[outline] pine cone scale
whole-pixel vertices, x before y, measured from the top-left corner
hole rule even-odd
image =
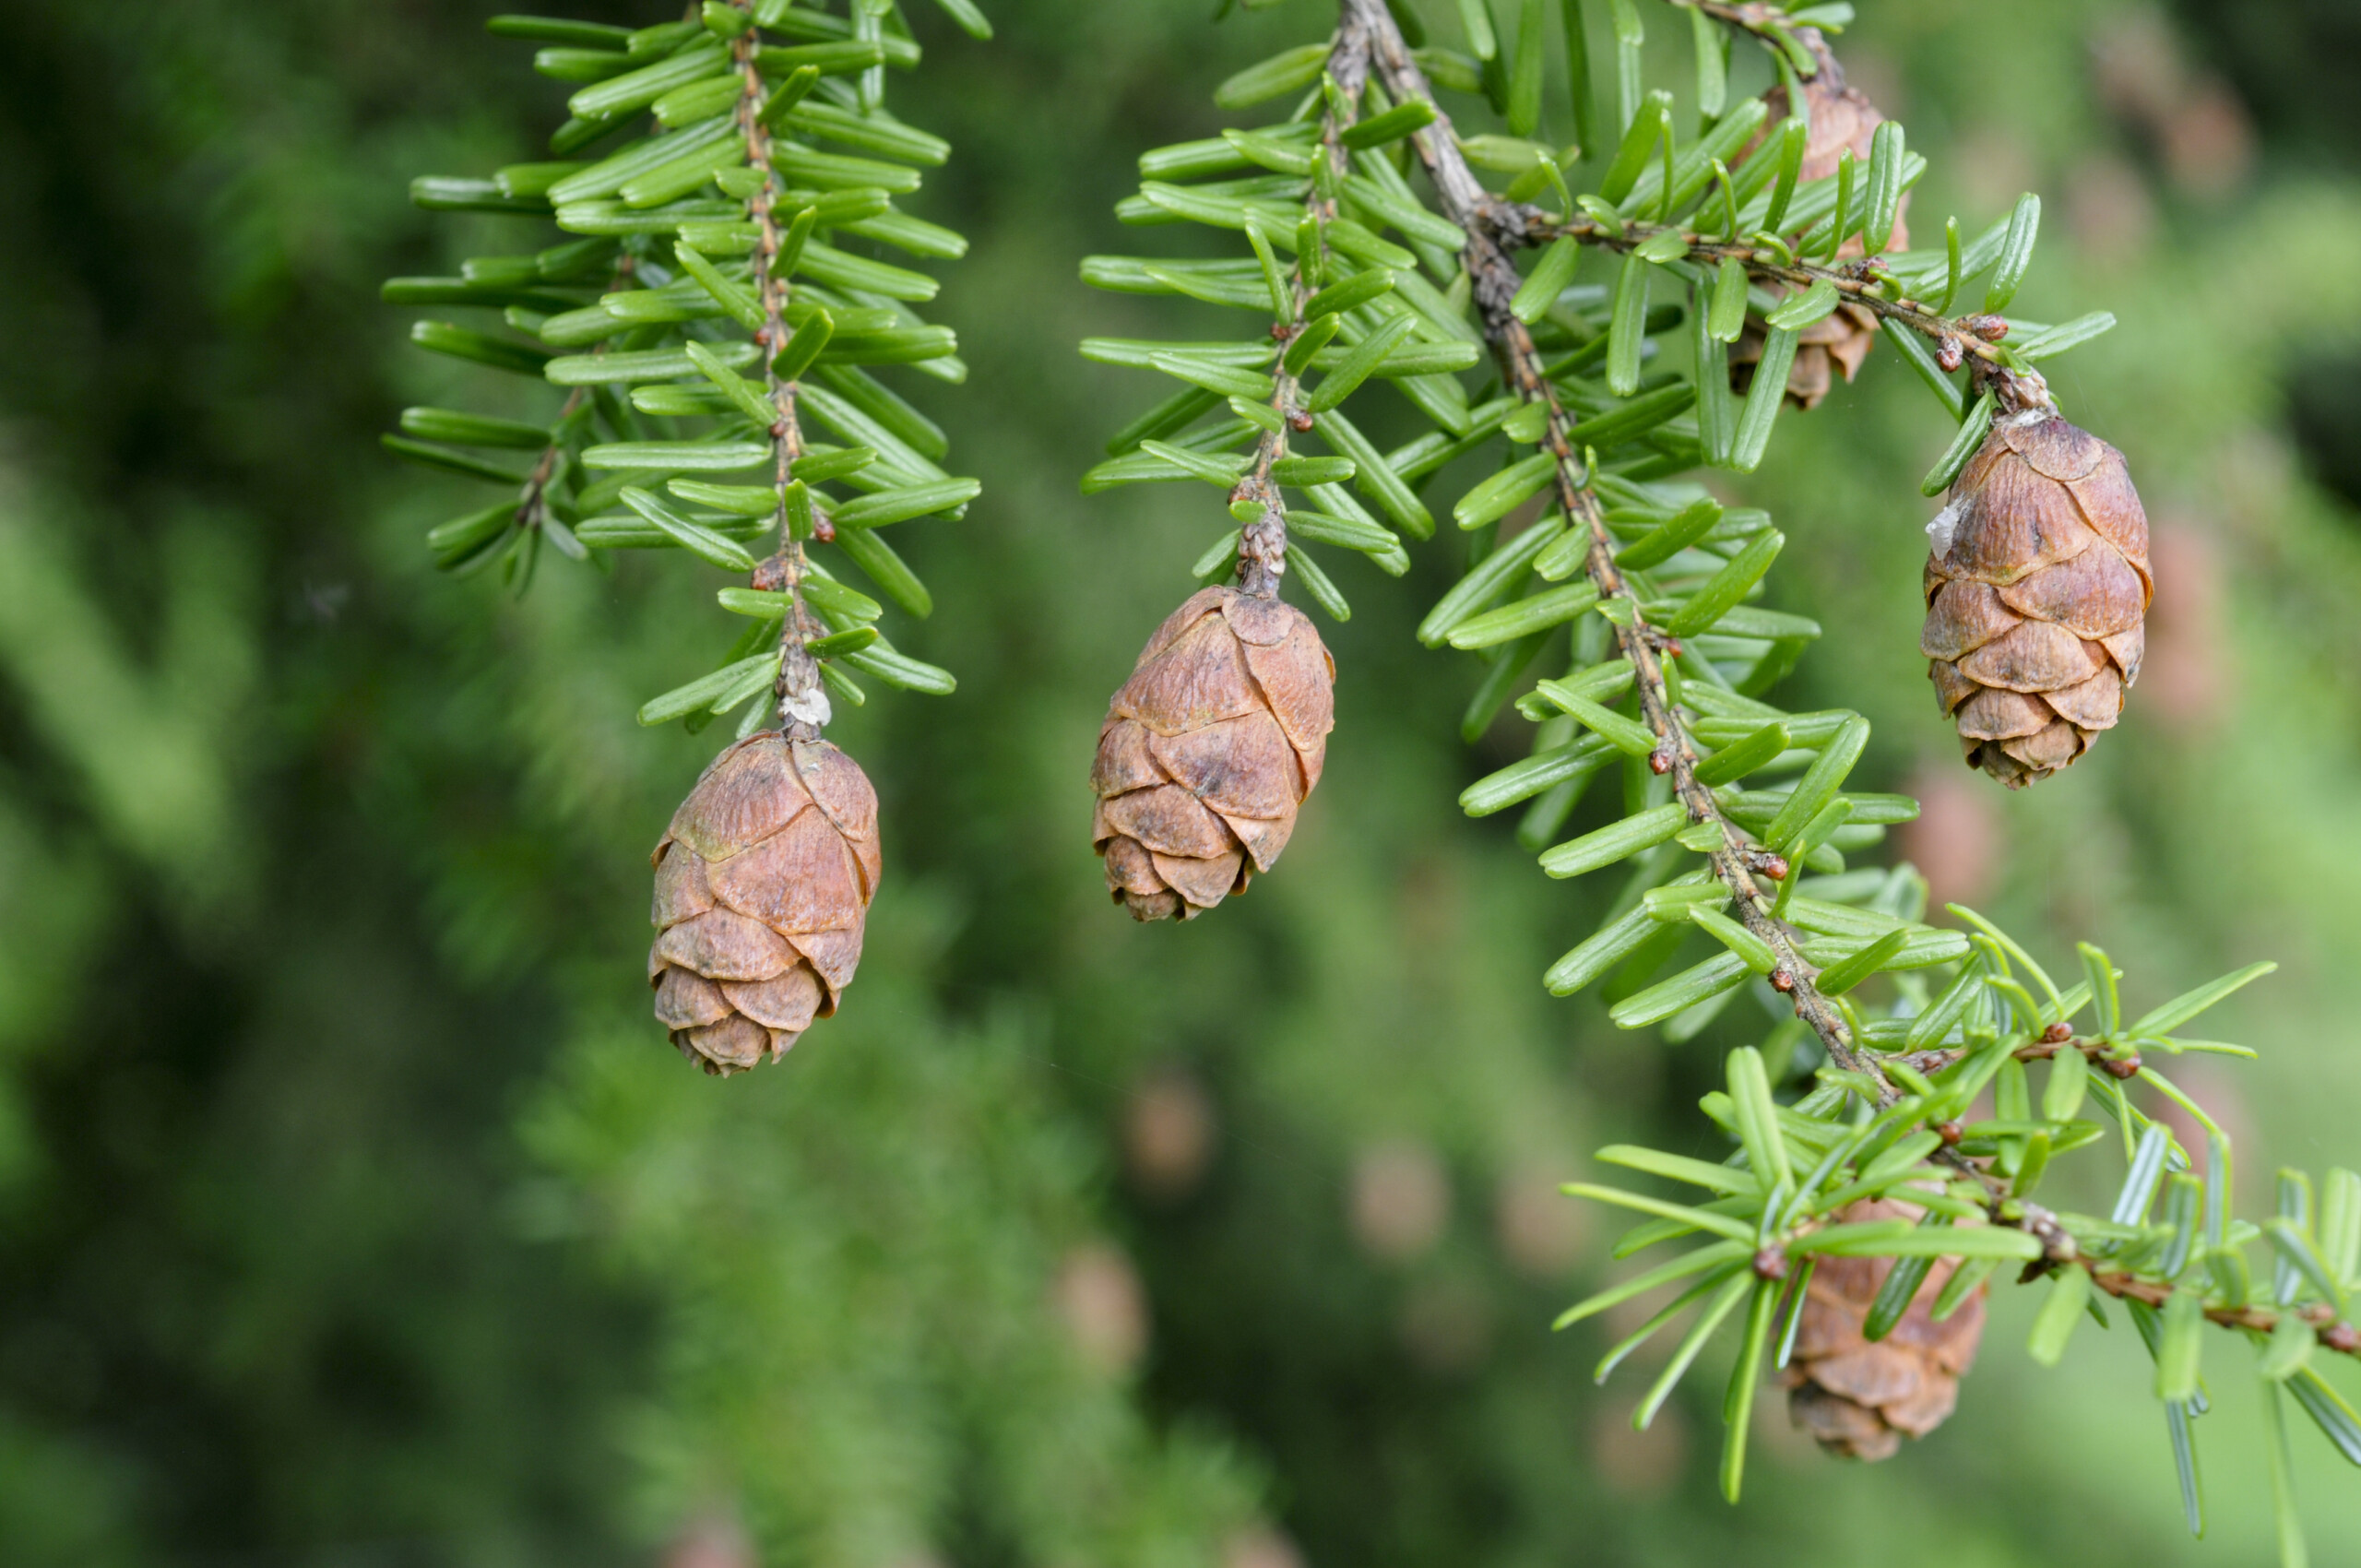
[[[2124,632],[2108,636],[2099,639],[2107,649],[2121,671],[2123,684],[2127,689],[2137,680],[2144,652],[2144,625],[2136,625]]]
[[[2082,637],[2096,640],[2134,628],[2142,623],[2148,593],[2147,582],[2118,549],[2094,548],[1996,590],[2003,611],[2057,623]]]
[[[1272,647],[1247,644],[1244,650],[1248,664],[1275,720],[1299,757],[1306,778],[1305,791],[1316,783],[1324,761],[1325,738],[1334,726],[1334,665],[1315,633]]]
[[[717,907],[706,877],[704,859],[694,854],[666,855],[660,850],[655,877],[651,921],[659,930],[681,922]]]
[[[1150,859],[1157,876],[1192,907],[1203,909],[1214,907],[1230,893],[1244,890],[1243,850],[1233,849],[1211,858],[1189,858],[1150,850]]]
[[[658,931],[649,956],[656,1014],[682,1051],[711,1073],[727,1075],[780,1057],[816,1017],[829,1016],[858,966],[867,907],[881,873],[875,796],[857,764],[824,741],[789,741],[777,732],[762,732],[738,742],[715,761],[679,809],[658,849],[652,915]]]
[[[2052,416],[2014,422],[2003,422],[1996,427],[2008,448],[2023,458],[2036,474],[2060,483],[2070,484],[2088,478],[2104,463],[2111,446],[2090,433]]]
[[[2145,516],[2119,451],[2045,410],[2011,414],[1997,422],[1960,476],[1929,531],[1930,550],[1923,578],[1928,612],[1920,641],[1942,709],[1953,721],[1968,762],[2015,789],[2072,764],[2118,717],[2145,647],[2142,618],[2153,593]]]
[[[858,924],[850,927],[794,933],[789,943],[801,952],[823,983],[823,999],[820,1008],[821,1016],[831,1016],[836,1009],[837,994],[851,982],[861,953],[865,926]]]
[[[731,1014],[733,1005],[720,986],[689,970],[667,965],[658,978],[655,1006],[657,1018],[670,1028],[690,1028],[716,1023]]]
[[[1957,727],[1962,737],[1993,741],[2009,740],[2035,734],[2049,722],[2051,710],[2037,697],[2003,689],[1975,686],[1975,695],[1958,711]]]
[[[1156,872],[1150,851],[1128,836],[1112,836],[1106,840],[1105,871],[1111,889],[1120,894],[1132,894],[1136,899],[1156,900],[1172,897]],[[1145,918],[1171,918],[1168,916]]]
[[[1291,836],[1297,814],[1290,811],[1280,817],[1267,819],[1240,816],[1225,816],[1224,821],[1240,840],[1255,871],[1269,872]]]
[[[718,987],[728,1005],[768,1028],[800,1032],[812,1025],[826,997],[821,982],[808,967],[799,966],[781,975],[754,982],[729,982]]]
[[[1146,750],[1168,777],[1225,819],[1236,816],[1272,818],[1290,811],[1303,791],[1296,753],[1275,717],[1269,711],[1257,711],[1178,736],[1149,736]]]
[[[1135,840],[1152,852],[1174,856],[1205,858],[1221,856],[1230,848],[1225,824],[1179,784],[1166,783],[1132,791],[1104,802],[1102,826]]]
[[[1944,582],[1930,603],[1919,650],[1930,659],[1955,661],[2008,632],[2020,622],[1999,593],[1987,584],[1963,579]]]
[[[759,1065],[771,1038],[766,1030],[742,1015],[734,1014],[713,1025],[682,1031],[676,1037],[683,1052],[702,1060],[709,1073],[721,1076]]]
[[[2104,649],[2075,636],[2070,629],[2051,622],[2025,618],[2000,636],[1989,641],[1957,661],[1962,672],[1980,683],[2024,693],[2044,693],[2085,680],[2106,661]]]
[[[1956,1409],[1959,1388],[1957,1378],[1924,1379],[1916,1393],[1880,1407],[1880,1413],[1886,1424],[1913,1438],[1923,1437],[1945,1421]]]
[[[2081,729],[2095,731],[2112,728],[2119,719],[2124,695],[2124,680],[2111,666],[2103,668],[2083,683],[2044,694],[2046,702],[2063,719]]]
[[[1958,671],[1955,663],[1939,659],[1930,661],[1929,675],[1937,689],[1940,703],[1946,713],[1954,714],[1982,690]]]
[[[1092,789],[1104,800],[1129,790],[1152,788],[1169,781],[1169,777],[1157,761],[1149,743],[1149,732],[1135,721],[1109,719],[1102,729],[1091,777]]]
[[[1263,702],[1253,687],[1236,637],[1210,618],[1189,629],[1170,644],[1116,695],[1111,712],[1138,723],[1153,733],[1171,736],[1259,710]]]
[[[2092,528],[2118,550],[2148,589],[2153,589],[2148,531],[2143,509],[2120,458],[2082,478],[2067,482],[2080,510]]]
[[[2055,719],[2035,733],[2004,749],[2029,768],[2052,772],[2070,765],[2090,742],[2091,735],[2062,719]]]
[[[1812,1364],[1812,1380],[1826,1391],[1862,1405],[1880,1408],[1918,1395],[1922,1381],[1919,1359],[1888,1343],[1863,1344],[1847,1350],[1821,1358]]]
[[[2083,519],[2082,510],[2063,485],[2037,475],[2023,463],[2010,463],[1988,469],[1987,484],[1977,493],[1983,527],[1972,528],[1963,518],[1954,536],[1951,564],[1957,570],[1996,587],[2009,585],[2043,569],[2075,557],[2100,542],[2099,535]]]
[[[723,859],[779,831],[811,801],[782,749],[776,753],[738,747],[721,754],[677,811],[665,837],[686,844],[706,861]]]
[[[836,747],[822,742],[798,741],[790,744],[790,755],[800,782],[823,812],[849,842],[857,846],[875,843],[878,830],[878,803],[873,789],[857,764]]]
[[[1824,1450],[1835,1455],[1873,1462],[1890,1457],[1900,1449],[1901,1431],[1887,1425],[1878,1412],[1803,1384],[1790,1393],[1790,1418],[1794,1425],[1809,1432]]]
[[[718,908],[668,929],[659,936],[654,951],[657,960],[688,969],[709,980],[753,980],[765,978],[795,961],[796,955],[784,937],[755,920]]]
[[[706,877],[716,898],[725,907],[783,934],[827,929],[841,922],[843,909],[862,897],[860,869],[840,829],[820,811],[804,812],[756,847],[709,866]]]
[[[1246,887],[1255,872],[1269,869],[1290,835],[1300,804],[1318,778],[1333,718],[1333,664],[1306,616],[1283,602],[1217,586],[1196,592],[1152,635],[1131,676],[1111,701],[1092,770],[1094,848],[1103,856],[1109,894],[1140,920],[1189,919]]]

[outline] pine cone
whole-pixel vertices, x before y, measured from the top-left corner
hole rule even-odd
[[[1959,1380],[1974,1363],[1984,1324],[1986,1288],[1979,1284],[1946,1320],[1932,1322],[1929,1309],[1956,1267],[1956,1259],[1937,1259],[1901,1320],[1883,1339],[1869,1343],[1861,1333],[1869,1311],[1893,1264],[1892,1259],[1827,1256],[1820,1258],[1809,1281],[1791,1359],[1782,1379],[1790,1389],[1790,1419],[1834,1455],[1874,1461],[1892,1456],[1904,1436],[1923,1437],[1948,1418],[1956,1405]],[[1910,1205],[1871,1199],[1846,1206],[1834,1218],[1843,1222],[1919,1217]]]
[[[832,744],[763,731],[739,742],[715,760],[681,805],[656,850],[653,920],[658,932],[648,960],[657,1016],[682,1053],[710,1074],[725,1075],[780,1058],[815,1016],[830,1016],[860,960],[866,910],[882,872],[874,791],[860,766]]]
[[[1921,644],[1944,713],[1954,719],[1967,760],[2011,788],[2021,788],[2072,763],[2119,715],[2126,692],[2138,674],[2144,645],[2143,616],[2153,593],[2145,516],[2119,451],[2047,410],[2003,416],[1952,487],[1948,503],[1928,528],[1931,550],[1923,578],[1928,612]]]
[[[1842,149],[1851,148],[1857,161],[1857,179],[1865,178],[1874,131],[1886,118],[1865,95],[1846,83],[1841,66],[1824,47],[1815,48],[1821,68],[1804,84],[1809,127],[1798,183],[1833,176]],[[1879,325],[1874,314],[1862,306],[1845,303],[1799,334],[1786,385],[1786,398],[1803,410],[1815,407],[1832,388],[1836,371],[1849,384],[1872,348]],[[1732,386],[1741,396],[1749,389],[1763,350],[1767,328],[1761,316],[1750,314],[1728,357]],[[1783,84],[1762,95],[1769,111],[1756,145],[1788,113],[1788,96]],[[1901,251],[1908,246],[1907,192],[1902,198],[1889,250]],[[1865,249],[1857,236],[1838,250],[1839,257],[1860,256]]]
[[[1100,738],[1091,780],[1099,798],[1092,832],[1111,894],[1139,920],[1190,919],[1246,887],[1254,872],[1269,870],[1288,839],[1300,804],[1320,778],[1333,717],[1334,663],[1307,616],[1278,600],[1213,586],[1192,595],[1149,639],[1128,683],[1114,695]]]

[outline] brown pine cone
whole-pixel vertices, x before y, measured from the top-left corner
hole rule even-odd
[[[1098,799],[1092,832],[1111,895],[1139,920],[1190,919],[1246,887],[1254,872],[1270,870],[1291,834],[1299,808],[1321,775],[1333,714],[1334,663],[1307,616],[1290,605],[1225,586],[1204,588],[1186,600],[1150,638],[1126,684],[1115,695],[1103,726],[1091,779]]]
[[[724,1075],[779,1059],[814,1018],[830,1015],[860,960],[866,910],[882,872],[874,791],[860,766],[832,744],[764,731],[734,744],[712,763],[682,804],[656,849],[653,919],[658,933],[648,960],[657,1016],[682,1053],[710,1074]]]
[[[1833,176],[1842,150],[1850,148],[1857,161],[1857,180],[1865,179],[1874,132],[1886,117],[1863,93],[1846,83],[1840,65],[1823,45],[1814,46],[1821,68],[1804,86],[1809,126],[1798,183]],[[1849,384],[1872,348],[1879,323],[1873,312],[1846,303],[1799,334],[1786,386],[1786,398],[1803,410],[1815,407],[1829,392],[1838,371]],[[1742,396],[1749,388],[1763,350],[1767,327],[1759,315],[1750,315],[1729,353],[1732,387]],[[1787,116],[1789,100],[1784,84],[1762,95],[1769,111],[1755,145],[1767,138],[1768,131]],[[1906,192],[1898,208],[1890,251],[1907,249]],[[1864,244],[1856,236],[1838,250],[1840,258],[1862,255]]]
[[[1959,1380],[1973,1365],[1984,1326],[1986,1288],[1979,1284],[1942,1323],[1931,1321],[1929,1309],[1956,1267],[1956,1259],[1937,1259],[1902,1318],[1885,1338],[1870,1343],[1861,1334],[1869,1310],[1892,1265],[1892,1259],[1827,1256],[1820,1258],[1809,1284],[1789,1365],[1781,1375],[1790,1391],[1790,1419],[1832,1454],[1870,1461],[1891,1457],[1904,1436],[1923,1437],[1948,1418],[1956,1405]],[[1869,1200],[1848,1206],[1834,1218],[1843,1222],[1918,1218],[1914,1206],[1890,1201]]]
[[[2072,763],[2117,718],[2142,663],[2144,613],[2153,593],[2144,513],[2119,451],[2046,409],[2002,416],[1953,485],[1947,504],[1928,529],[1931,549],[1923,577],[1928,611],[1921,644],[1943,713],[1954,719],[1967,761],[2011,788],[2021,788]]]

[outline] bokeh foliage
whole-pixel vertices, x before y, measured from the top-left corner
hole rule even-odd
[[[1073,360],[1074,339],[1185,326],[1189,307],[1091,295],[1073,260],[1125,244],[1110,213],[1140,148],[1212,132],[1211,84],[1313,28],[1307,0],[1209,25],[1207,5],[1003,0],[989,49],[937,26],[907,114],[960,149],[922,210],[975,240],[941,304],[979,378],[930,398],[987,497],[908,548],[943,600],[908,647],[961,672],[947,703],[874,705],[839,725],[884,792],[889,874],[854,1004],[778,1069],[719,1087],[687,1074],[644,1016],[644,853],[710,742],[642,735],[631,709],[721,636],[680,573],[545,576],[524,601],[434,579],[417,539],[465,498],[382,460],[371,437],[403,403],[456,400],[374,285],[502,244],[415,213],[407,177],[514,160],[560,101],[460,3],[173,4],[126,25],[89,7],[27,0],[0,14],[0,212],[14,241],[0,550],[0,1548],[26,1562],[634,1562],[705,1508],[733,1504],[777,1562],[1209,1562],[1259,1512],[1318,1562],[1883,1561],[1885,1510],[1932,1510],[1952,1561],[2260,1561],[2269,1539],[2251,1408],[2223,1401],[2210,1542],[2182,1538],[2138,1348],[2120,1331],[2056,1374],[2031,1368],[2003,1321],[1950,1427],[1881,1470],[1845,1469],[1776,1441],[1743,1511],[1708,1509],[1711,1443],[1617,1435],[1630,1393],[1589,1389],[1584,1349],[1545,1334],[1576,1267],[1545,1194],[1594,1142],[1688,1127],[1726,1039],[1667,1049],[1532,983],[1596,913],[1537,877],[1504,822],[1461,819],[1457,790],[1514,754],[1454,738],[1471,671],[1408,636],[1446,576],[1354,576],[1329,773],[1280,875],[1188,930],[1135,930],[1102,905],[1082,778],[1100,701],[1218,523],[1195,493],[1074,493],[1133,377]],[[2124,324],[2060,375],[2068,410],[2125,448],[2177,558],[2181,683],[2148,676],[2109,745],[2043,790],[1958,806],[1941,845],[1989,832],[1990,907],[2015,928],[2097,937],[2132,974],[2196,975],[2269,953],[2289,968],[2235,1004],[2247,1146],[2310,1164],[2350,1158],[2354,756],[2353,516],[2300,480],[2277,426],[2285,365],[2361,327],[2361,191],[2275,150],[2210,177],[2105,74],[2108,48],[2170,30],[2122,6],[1870,6],[1848,41],[1938,171],[1990,171],[1991,188],[1923,189],[1927,208],[1987,218],[2027,184],[2064,194],[2024,310],[2104,300]],[[1791,536],[1781,600],[1830,628],[1789,697],[1869,712],[1873,778],[1952,766],[1914,656],[1922,473],[1943,439],[1884,355],[1743,482]],[[1119,1173],[1131,1085],[1174,1062],[1209,1084],[1222,1134],[1203,1183],[1169,1199]],[[1063,1264],[1111,1239],[1145,1282],[1149,1338],[1137,1369],[1076,1342]],[[2350,1561],[2361,1515],[2332,1459],[2303,1455],[2317,1562]],[[1433,1199],[1428,1230],[1369,1218]],[[2005,36],[2008,69],[1957,70]]]

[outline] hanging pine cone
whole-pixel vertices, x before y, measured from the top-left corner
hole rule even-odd
[[[1114,695],[1101,734],[1091,780],[1098,797],[1093,832],[1111,895],[1139,920],[1190,919],[1245,888],[1254,872],[1270,870],[1292,831],[1299,806],[1320,777],[1333,716],[1334,664],[1308,617],[1281,600],[1215,586],[1193,594],[1149,639],[1128,683]]]
[[[710,1074],[727,1075],[781,1057],[816,1016],[830,1016],[859,962],[866,911],[881,873],[875,792],[859,766],[830,743],[764,731],[734,744],[710,766],[678,810],[656,850],[653,919],[658,933],[648,960],[656,1015],[682,1053]]]
[[[2001,417],[1952,488],[1947,504],[1928,529],[1931,549],[1923,577],[1928,611],[1921,644],[1943,712],[1954,720],[1967,761],[2011,788],[2021,788],[2070,764],[2117,719],[2140,667],[2144,643],[2143,616],[2153,593],[2145,516],[2119,451],[2044,408]]]
[[[1825,178],[1836,172],[1840,152],[1849,148],[1857,160],[1857,179],[1865,176],[1874,132],[1886,117],[1864,94],[1845,82],[1842,67],[1824,45],[1814,43],[1821,69],[1803,85],[1809,127],[1798,183]],[[1849,384],[1871,350],[1880,325],[1874,313],[1849,302],[1799,334],[1786,385],[1786,398],[1803,410],[1815,407],[1831,390],[1838,371]],[[1741,396],[1749,389],[1763,350],[1767,328],[1761,316],[1750,314],[1738,339],[1731,347],[1728,361],[1732,386]],[[1782,84],[1762,95],[1769,111],[1758,145],[1788,113],[1788,94]],[[1890,249],[1900,252],[1908,246],[1906,192],[1899,207]],[[1862,255],[1865,246],[1857,235],[1838,250],[1840,258]]]
[[[1948,1418],[1956,1405],[1959,1380],[1973,1365],[1984,1324],[1986,1288],[1979,1284],[1943,1322],[1933,1322],[1929,1311],[1957,1265],[1954,1259],[1937,1260],[1902,1318],[1883,1339],[1870,1343],[1861,1333],[1868,1313],[1893,1264],[1892,1259],[1827,1256],[1820,1258],[1809,1283],[1790,1362],[1782,1377],[1790,1389],[1790,1419],[1832,1454],[1875,1462],[1895,1454],[1904,1436],[1923,1437]],[[1917,1218],[1917,1210],[1904,1204],[1873,1199],[1848,1206],[1833,1218],[1842,1222]]]

